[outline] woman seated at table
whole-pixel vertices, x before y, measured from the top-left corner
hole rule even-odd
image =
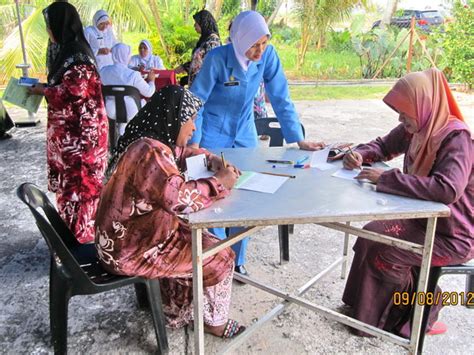
[[[147,40],[142,40],[139,45],[138,49],[140,54],[136,55],[133,55],[130,60],[129,65],[130,68],[135,70],[142,71],[148,71],[154,69],[165,69],[162,59],[158,56],[153,54],[152,47],[151,43]]]
[[[376,184],[376,191],[443,203],[451,209],[451,217],[438,219],[433,249],[432,266],[443,266],[463,263],[474,257],[474,218],[472,213],[474,197],[473,162],[473,146],[470,132],[456,103],[443,73],[435,68],[421,72],[411,73],[399,80],[383,100],[389,106],[399,114],[400,124],[384,137],[359,146],[352,153],[345,154],[343,164],[346,169],[359,169],[364,162],[387,161],[404,153],[403,173],[399,169],[384,170],[375,168],[363,169],[357,179],[367,179]],[[408,338],[411,333],[410,319],[414,306],[393,305],[393,297],[396,292],[411,294],[415,292],[422,255],[365,239],[359,238],[354,246],[355,255],[343,297],[344,303],[351,306],[355,318],[369,324]],[[372,222],[363,227],[368,230],[419,244],[424,244],[427,219],[410,219]],[[439,334],[446,331],[446,325],[436,322],[441,305],[434,305],[431,309],[427,328],[428,334]]]
[[[142,96],[147,98],[152,96],[155,91],[155,73],[152,71],[148,73],[146,79],[143,79],[140,73],[127,67],[130,57],[130,47],[122,43],[118,43],[112,47],[112,56],[114,64],[103,67],[100,71],[101,80],[103,85],[124,85],[136,87]],[[136,104],[133,98],[129,97],[125,97],[125,102],[127,114],[127,122],[131,120],[137,113],[139,109]],[[106,97],[106,107],[107,115],[111,120],[116,120],[116,112],[115,99],[112,97]],[[127,123],[117,123],[119,135],[124,134]],[[146,103],[142,98],[141,102],[143,107]]]
[[[103,266],[111,273],[149,278],[160,278],[164,310],[170,327],[180,327],[190,323],[193,317],[191,230],[189,225],[178,216],[207,208],[215,201],[228,195],[240,172],[231,165],[223,168],[221,159],[205,150],[185,147],[194,130],[194,117],[202,105],[201,100],[180,86],[168,86],[155,93],[148,103],[127,126],[125,134],[121,138],[112,158],[108,170],[110,177],[101,194],[96,220],[96,246]],[[204,314],[205,330],[214,335],[226,338],[235,336],[245,329],[236,322],[228,319],[234,263],[234,254],[229,247],[206,259],[203,266],[204,282]],[[213,177],[196,180],[185,180],[186,158],[198,154],[206,154],[212,170],[216,172]],[[203,231],[203,248],[207,248],[218,241],[213,235]]]

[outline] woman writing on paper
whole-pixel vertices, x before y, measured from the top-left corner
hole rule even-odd
[[[139,90],[140,94],[146,98],[151,97],[155,91],[155,73],[151,71],[144,80],[140,73],[127,67],[130,57],[130,47],[122,43],[118,43],[112,47],[112,56],[114,64],[103,67],[100,71],[101,80],[103,85],[123,85],[132,86]],[[131,120],[135,116],[139,109],[134,100],[130,97],[124,97],[127,114],[127,122]],[[106,108],[108,117],[114,121],[116,118],[115,101],[113,97],[107,97],[106,102]],[[117,123],[119,135],[124,135],[126,123]],[[146,102],[143,98],[140,103],[144,106]]]
[[[99,257],[107,270],[117,274],[161,279],[164,310],[170,327],[181,327],[191,322],[193,317],[192,300],[192,273],[191,228],[180,216],[209,207],[213,202],[228,195],[240,173],[233,166],[223,167],[220,158],[202,149],[187,148],[186,144],[194,129],[194,118],[202,103],[200,99],[179,86],[167,86],[154,94],[147,104],[128,125],[111,160],[108,171],[111,175],[102,192],[96,222],[96,243]],[[231,249],[227,248],[204,261],[204,314],[205,330],[213,335],[231,337],[241,332],[244,328],[228,317],[231,293],[234,255]],[[198,154],[206,154],[212,170],[216,172],[214,177],[185,181],[186,158]],[[207,248],[218,241],[213,235],[203,232],[203,248]]]
[[[95,63],[94,56],[84,36],[80,18],[74,6],[65,2],[55,2],[43,10],[47,31],[52,42],[59,44],[60,50],[52,60],[48,76],[48,86],[39,84],[29,90],[31,94],[44,95],[48,103],[47,152],[48,174],[48,189],[56,194],[57,206],[61,216],[79,241],[83,243],[90,242],[94,239],[94,219],[107,161],[107,146],[108,124],[103,102],[100,79]]]
[[[364,169],[357,178],[375,182],[377,191],[444,203],[450,207],[451,217],[438,219],[431,266],[446,266],[465,262],[474,257],[474,221],[473,208],[474,194],[473,163],[474,155],[471,135],[443,74],[438,69],[430,69],[423,72],[411,73],[400,79],[385,97],[384,102],[399,114],[400,124],[384,137],[359,146],[352,153],[344,155],[344,167],[348,169],[360,168],[363,162],[386,161],[404,153],[403,173],[398,170]],[[352,307],[354,317],[364,322],[408,338],[411,332],[410,321],[412,306],[394,306],[393,301],[394,292],[414,293],[417,282],[417,268],[421,263],[421,255],[394,247],[360,238],[354,246],[355,255],[342,301]],[[372,222],[366,225],[365,229],[420,244],[425,242],[426,219],[410,219]],[[441,304],[432,306],[427,331],[432,334],[443,333],[446,329],[446,325],[436,322]]]
[[[208,53],[201,69],[193,83],[190,90],[205,102],[203,109],[199,113],[196,122],[197,129],[190,143],[196,146],[208,148],[256,147],[258,143],[253,111],[253,104],[259,85],[263,81],[269,98],[280,123],[283,134],[287,143],[297,143],[301,149],[318,150],[325,145],[321,142],[310,142],[305,140],[295,107],[289,96],[288,84],[276,51],[268,42],[270,33],[264,18],[256,11],[246,11],[240,13],[233,21],[230,34],[231,43],[217,48]],[[244,267],[247,238],[233,246],[237,254],[236,269],[243,274],[247,273]],[[222,231],[215,231],[222,238],[226,238]]]

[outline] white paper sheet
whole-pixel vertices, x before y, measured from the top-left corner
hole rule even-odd
[[[271,175],[248,171],[242,171],[242,174],[234,187],[234,188],[254,191],[266,193],[274,193],[290,178],[286,177],[278,176]]]
[[[321,170],[327,170],[334,167],[334,166],[326,162],[329,154],[330,148],[331,147],[327,147],[327,148],[317,151],[315,151],[312,153],[310,165],[311,168],[317,168]]]
[[[188,180],[196,180],[200,178],[207,178],[213,176],[214,172],[207,170],[207,157],[203,154],[198,154],[200,155],[193,156],[186,159],[187,172]]]
[[[359,176],[360,171],[359,169],[349,170],[342,168],[331,175],[334,177],[350,180],[354,181],[354,179],[358,174]]]

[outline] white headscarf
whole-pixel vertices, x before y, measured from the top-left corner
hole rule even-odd
[[[247,70],[250,63],[250,61],[245,54],[262,36],[266,35],[271,36],[270,32],[263,16],[259,13],[255,11],[245,11],[238,14],[232,23],[230,31],[230,38],[234,48],[234,52],[240,64],[244,70]]]
[[[142,40],[139,45],[144,44],[148,49],[148,53],[145,57],[141,57],[141,55],[139,55],[139,59],[140,63],[144,65],[145,67],[149,67],[146,65],[150,62],[149,61],[153,59],[152,48],[152,47],[151,43],[147,40]]]
[[[130,46],[127,45],[123,43],[118,43],[113,46],[111,50],[112,52],[112,57],[114,64],[119,64],[128,65],[129,61],[130,61],[131,51]]]
[[[104,22],[109,21],[110,18],[108,14],[105,10],[99,10],[94,14],[93,19],[93,25],[98,31],[98,25]]]

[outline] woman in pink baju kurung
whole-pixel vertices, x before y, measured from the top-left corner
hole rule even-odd
[[[168,86],[156,93],[147,104],[127,126],[125,133],[120,139],[109,169],[111,176],[101,195],[96,222],[96,245],[103,266],[112,273],[161,279],[164,309],[169,325],[173,327],[181,327],[191,322],[193,316],[192,303],[192,274],[191,231],[188,224],[180,216],[208,207],[216,200],[227,196],[238,174],[237,170],[232,166],[224,168],[219,158],[203,149],[186,148],[192,129],[182,142],[181,131],[190,124],[194,125],[192,119],[202,105],[201,101],[188,91],[178,86]],[[228,322],[234,255],[229,247],[204,260],[204,320],[208,331],[216,335],[233,336],[244,329],[234,321]],[[212,178],[185,181],[186,158],[198,154],[205,154],[217,172]],[[219,240],[205,231],[203,235],[203,248],[209,247]]]
[[[474,257],[474,218],[472,213],[474,197],[473,161],[474,155],[471,134],[451,93],[444,75],[438,69],[432,69],[422,72],[412,73],[399,80],[392,90],[384,97],[384,102],[400,114],[400,125],[393,129],[387,136],[357,147],[352,154],[345,154],[344,167],[351,169],[361,166],[362,162],[386,161],[405,153],[403,172],[393,169],[386,171],[378,169],[364,169],[357,178],[375,181],[377,191],[444,203],[450,208],[452,216],[438,219],[433,249],[432,266],[442,266],[463,263]],[[414,306],[395,306],[392,300],[395,292],[412,293],[416,290],[418,268],[421,264],[421,255],[387,245],[359,238],[354,246],[355,255],[342,300],[351,307],[355,318],[369,324],[408,338],[411,333],[410,317]],[[420,244],[424,243],[427,219],[376,221],[365,225],[365,229]],[[441,323],[435,324],[441,305],[434,305],[431,309],[428,322],[428,332],[435,334],[443,331],[447,328]]]
[[[48,58],[49,68],[47,87],[39,85],[31,90],[33,94],[44,94],[48,103],[47,143],[48,187],[50,191],[56,193],[57,205],[60,214],[79,242],[86,243],[95,240],[94,220],[107,162],[107,146],[108,124],[101,92],[101,84],[92,52],[84,36],[80,19],[76,9],[70,3],[58,2],[51,5],[43,11],[51,41],[58,45],[58,51],[52,52],[55,58]]]

